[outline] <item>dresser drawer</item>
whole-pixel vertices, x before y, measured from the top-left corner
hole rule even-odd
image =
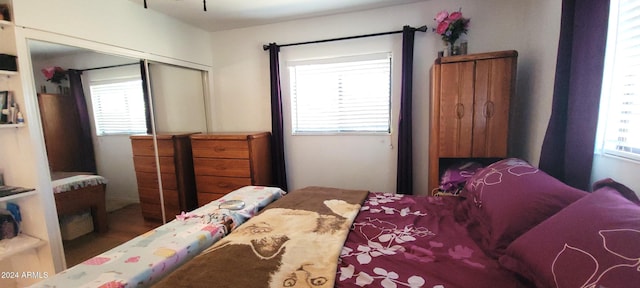
[[[225,159],[203,158],[194,158],[194,169],[196,178],[201,175],[235,177],[251,177],[250,166],[249,160],[237,159]]]
[[[133,155],[140,156],[154,156],[153,139],[149,138],[150,139],[131,139]],[[174,152],[173,141],[170,139],[157,139],[158,147],[158,156],[173,156]]]
[[[136,176],[138,185],[138,187],[147,188],[151,188],[158,189],[157,173],[153,172],[154,173],[148,172],[136,172]],[[176,175],[171,173],[161,173],[163,189],[170,189],[177,190],[177,182]]]
[[[252,185],[252,182],[250,178],[224,177],[212,176],[208,176],[202,175],[197,177],[196,186],[198,192],[209,193],[221,193],[225,194],[242,187]]]
[[[135,171],[141,172],[145,172],[156,173],[156,166],[155,157],[143,156],[134,156],[134,165]],[[175,173],[175,162],[173,157],[159,157],[160,166],[161,170],[161,173]]]
[[[247,141],[227,140],[208,140],[192,139],[192,149],[194,157],[223,158],[249,159],[249,147]]]
[[[139,197],[143,216],[150,219],[162,220],[159,190],[156,188],[149,188],[139,187]],[[163,197],[164,199],[165,215],[168,222],[181,212],[178,196],[178,191],[173,189],[163,189]]]
[[[159,190],[157,188],[143,187],[138,187],[138,192],[140,200],[141,203],[160,204]]]

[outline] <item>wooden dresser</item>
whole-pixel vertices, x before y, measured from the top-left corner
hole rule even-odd
[[[166,221],[170,220],[183,211],[190,211],[197,207],[194,172],[190,138],[190,134],[165,134],[157,135],[158,151]],[[132,144],[134,165],[135,169],[142,212],[145,219],[162,221],[162,214],[156,164],[154,153],[153,139],[151,135],[134,135],[130,137]]]
[[[439,177],[448,166],[467,159],[485,164],[507,157],[510,104],[510,99],[515,91],[517,51],[500,51],[494,52],[438,58],[431,71],[430,141],[429,154],[429,187],[432,191],[439,186]]]
[[[271,135],[268,131],[258,133],[220,133],[198,134],[191,135],[191,140],[196,181],[198,206],[204,205],[213,200],[217,199],[234,190],[249,185],[270,185],[272,182],[270,140]]]

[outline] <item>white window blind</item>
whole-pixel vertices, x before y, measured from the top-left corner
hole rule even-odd
[[[604,135],[603,152],[629,158],[640,160],[640,0],[612,0],[609,25],[609,32],[605,62],[605,73],[603,79],[603,90],[601,104],[601,109],[605,109],[600,118],[601,129],[604,129]]]
[[[391,58],[389,52],[380,54],[364,55],[321,60],[289,63],[290,78],[291,82],[292,122],[293,134],[340,133],[362,132],[377,133],[390,133]]]
[[[129,134],[146,133],[147,129],[145,115],[145,108],[141,80],[122,79],[115,81],[100,81],[91,83],[90,90],[97,136],[123,134]]]

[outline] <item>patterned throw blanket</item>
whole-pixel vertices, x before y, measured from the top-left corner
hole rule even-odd
[[[349,190],[319,187],[308,187],[292,192],[266,207],[259,215],[255,216],[230,234],[164,279],[153,287],[334,287],[338,259],[350,227],[368,193],[367,191]]]

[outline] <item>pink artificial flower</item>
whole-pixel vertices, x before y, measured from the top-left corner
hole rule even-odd
[[[446,19],[449,15],[449,13],[445,10],[441,11],[436,15],[435,21],[438,23],[440,23]]]
[[[462,18],[462,13],[460,12],[455,12],[451,13],[448,17],[448,18],[450,21],[454,21],[459,19]]]
[[[176,215],[176,219],[180,221],[186,221],[186,220],[191,218],[195,218],[200,217],[189,212],[185,213],[183,210],[180,215]]]
[[[51,79],[53,77],[55,70],[56,67],[49,67],[41,69],[42,72],[47,79]]]
[[[449,26],[449,23],[447,22],[442,22],[440,23],[439,23],[436,29],[436,33],[442,35],[444,34]]]

